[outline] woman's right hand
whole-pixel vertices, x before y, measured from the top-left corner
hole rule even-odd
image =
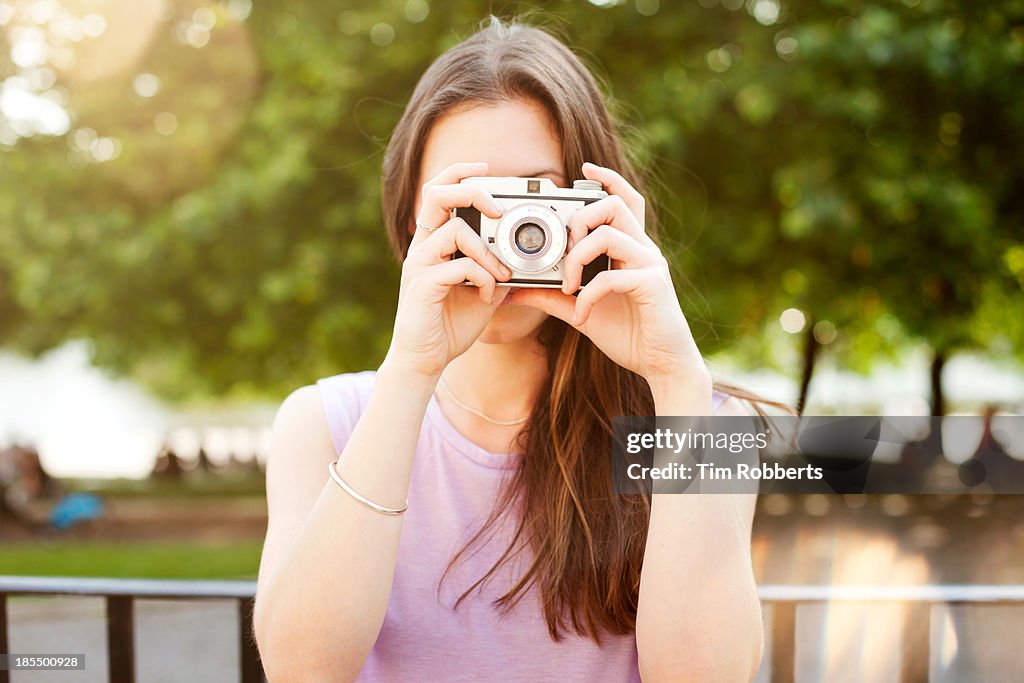
[[[423,186],[416,230],[403,265],[395,326],[387,360],[430,381],[435,381],[450,361],[464,352],[479,336],[508,292],[508,288],[496,289],[496,282],[509,280],[511,273],[488,249],[479,235],[463,219],[451,217],[451,209],[473,206],[489,217],[496,219],[502,215],[502,209],[493,197],[477,186],[458,184],[464,178],[486,174],[487,163],[457,163],[445,169]],[[466,281],[471,282],[475,287],[457,286]],[[463,257],[451,258],[456,251],[462,251]]]

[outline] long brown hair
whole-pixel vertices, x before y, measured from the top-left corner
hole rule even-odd
[[[449,569],[475,544],[486,541],[498,519],[511,512],[518,519],[511,544],[493,567],[461,595],[459,603],[519,555],[530,557],[526,570],[509,591],[496,600],[498,608],[511,609],[532,587],[538,592],[552,639],[560,640],[567,629],[600,642],[602,633],[625,634],[634,632],[641,570],[650,510],[649,498],[613,493],[610,457],[612,415],[654,415],[654,403],[646,380],[612,362],[583,335],[552,316],[539,330],[539,339],[548,352],[548,376],[517,443],[522,458],[484,526],[453,559]],[[409,247],[422,153],[432,126],[458,105],[519,100],[536,101],[548,112],[562,145],[563,178],[577,178],[584,160],[617,170],[641,193],[644,186],[624,150],[618,131],[595,79],[578,57],[547,31],[518,22],[505,23],[493,17],[480,31],[441,55],[422,75],[387,146],[383,168],[383,215],[396,256],[403,260]],[[646,230],[654,236],[653,217],[648,214]],[[754,398],[729,386],[726,393]]]

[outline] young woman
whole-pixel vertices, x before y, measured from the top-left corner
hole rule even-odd
[[[715,390],[677,299],[665,260],[652,236],[642,194],[592,75],[562,43],[538,28],[494,21],[440,57],[423,75],[390,141],[384,161],[384,221],[403,266],[392,345],[377,371],[329,376],[288,396],[276,416],[267,475],[269,522],[259,575],[254,623],[265,669],[271,681],[746,681],[755,675],[762,653],[761,615],[749,554],[755,495],[617,495],[611,490],[610,420],[617,415],[747,414],[739,400]],[[452,208],[472,206],[494,219],[503,209],[491,195],[460,180],[483,175],[547,178],[564,188],[580,177],[600,182],[610,195],[573,214],[562,291],[504,287],[510,273]],[[605,253],[614,266],[580,289],[582,266]]]

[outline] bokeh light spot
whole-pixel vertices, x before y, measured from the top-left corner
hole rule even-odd
[[[834,324],[827,320],[821,320],[814,325],[813,332],[816,341],[823,345],[828,345],[835,341],[837,334],[837,330]]]
[[[167,112],[159,112],[154,119],[154,126],[157,132],[162,135],[167,136],[174,134],[178,126],[178,119],[173,113]]]
[[[779,321],[780,325],[784,331],[791,334],[795,334],[800,332],[806,327],[806,319],[805,315],[801,310],[794,308],[788,308],[780,314]]]
[[[389,23],[381,22],[374,25],[370,31],[370,39],[375,45],[382,46],[388,46],[393,42],[395,35],[394,29]]]
[[[407,20],[413,23],[419,23],[423,21],[428,17],[430,10],[427,0],[408,0],[405,5],[404,10],[404,15]]]
[[[149,98],[154,96],[160,91],[160,79],[152,73],[140,73],[133,80],[133,89],[140,97]]]

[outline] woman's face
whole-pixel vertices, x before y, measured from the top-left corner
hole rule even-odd
[[[526,100],[513,100],[497,103],[483,103],[464,106],[446,114],[436,122],[426,141],[420,172],[419,187],[453,163],[483,161],[488,163],[488,176],[541,177],[551,179],[558,187],[566,187],[566,180],[563,176],[561,144],[542,105]],[[545,320],[546,314],[537,309],[505,300],[479,338],[482,343],[506,343],[520,340],[533,334]],[[418,215],[421,198],[417,195],[415,215]]]

